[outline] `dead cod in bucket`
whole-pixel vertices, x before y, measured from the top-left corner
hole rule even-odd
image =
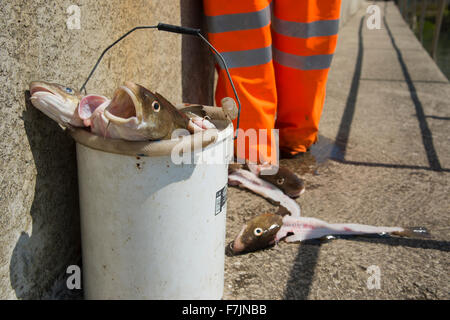
[[[195,116],[189,117],[174,106],[162,96],[130,81],[126,82],[115,91],[112,100],[100,95],[91,95],[82,96],[80,92],[61,85],[40,81],[30,82],[31,101],[35,107],[63,126],[70,127],[84,127],[88,129],[94,134],[105,138],[120,139],[131,141],[140,141],[170,139],[174,129],[185,129],[191,132],[196,132],[215,127],[208,120]]]

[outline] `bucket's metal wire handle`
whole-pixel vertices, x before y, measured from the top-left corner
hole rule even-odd
[[[86,93],[86,86],[99,64],[105,54],[114,46],[134,31],[142,29],[157,29],[161,31],[191,35],[197,36],[203,40],[213,51],[222,63],[225,69],[228,78],[235,96],[238,106],[238,114],[236,122],[236,133],[234,139],[237,139],[240,119],[241,105],[240,101],[235,88],[234,84],[230,75],[226,61],[223,57],[205,37],[201,34],[201,30],[199,29],[190,28],[179,26],[161,23],[157,25],[153,26],[139,26],[132,29],[127,32],[115,41],[103,51],[80,89],[80,92],[83,91]]]

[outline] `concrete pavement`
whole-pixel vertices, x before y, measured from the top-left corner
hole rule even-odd
[[[226,258],[224,299],[449,299],[450,202],[449,198],[450,158],[449,128],[450,112],[450,84],[404,22],[393,2],[377,2],[381,9],[383,22],[380,30],[368,30],[364,17],[368,3],[341,28],[337,49],[330,72],[326,102],[320,128],[320,141],[307,156],[281,162],[303,176],[307,183],[307,192],[298,199],[304,216],[315,217],[331,222],[350,222],[390,226],[426,226],[432,233],[433,238],[424,240],[400,238],[367,238],[341,239],[319,244],[294,244],[280,243],[277,247],[244,255]],[[263,211],[276,212],[275,207],[252,193],[229,187],[227,242],[232,240],[244,222]],[[366,269],[374,265],[380,272],[380,289],[368,289],[367,281],[370,276]]]

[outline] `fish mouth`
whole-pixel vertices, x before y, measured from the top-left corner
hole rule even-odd
[[[109,105],[104,112],[105,117],[110,121],[116,124],[124,124],[137,119],[137,120],[142,121],[142,115],[141,111],[140,104],[133,89],[136,85],[130,82],[126,82],[125,85],[120,86],[116,91],[112,100]]]
[[[243,252],[246,248],[245,244],[242,241],[242,236],[245,231],[247,227],[247,225],[244,225],[239,233],[236,237],[235,240],[230,243],[227,247],[228,253],[234,255],[238,254]]]
[[[109,101],[106,97],[99,95],[87,95],[82,98],[79,103],[78,110],[78,115],[81,120],[83,120],[83,122],[85,126],[89,126],[91,125],[91,121],[90,119],[94,113],[96,109],[100,108],[104,108],[101,106],[103,105]]]
[[[30,100],[33,102],[41,101],[47,106],[46,108],[49,113],[52,108],[47,107],[49,106],[53,107],[66,105],[70,102],[71,107],[75,108],[78,102],[76,97],[67,97],[70,95],[64,96],[60,91],[56,84],[48,83],[41,81],[34,81],[29,84]]]
[[[234,241],[231,242],[226,246],[225,250],[225,254],[230,257],[236,255],[236,254],[233,250],[233,245]]]
[[[226,246],[225,250],[225,254],[228,256],[234,256],[239,255],[245,253],[245,249],[239,241],[238,243],[236,242],[240,240],[235,239],[237,240],[232,241]]]
[[[64,96],[63,98],[60,93],[50,85],[44,82],[34,81],[32,82],[31,82],[29,86],[30,92],[31,97],[38,95],[44,95],[51,94],[61,99],[62,100],[64,100]]]
[[[55,94],[57,94],[49,88],[45,83],[37,81],[32,81],[29,86],[31,95],[35,94],[37,92],[47,92]]]

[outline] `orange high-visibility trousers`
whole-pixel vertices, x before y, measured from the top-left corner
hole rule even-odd
[[[252,129],[279,129],[279,148],[287,153],[294,154],[305,151],[317,140],[318,128],[324,102],[327,76],[337,41],[341,0],[203,0],[208,29],[208,39],[225,58],[242,105],[240,128],[245,130]],[[235,97],[222,66],[218,66],[218,80],[216,92],[216,104],[225,96]],[[270,156],[275,151],[269,149],[274,138],[270,133],[267,142],[261,141],[246,148],[244,157],[248,159],[250,150],[255,149],[261,151],[263,144],[267,146]],[[259,160],[264,162],[265,155],[260,155]]]

